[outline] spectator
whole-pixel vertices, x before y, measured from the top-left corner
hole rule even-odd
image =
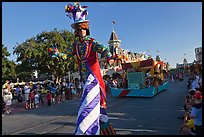
[[[191,100],[193,100],[193,96],[196,91],[195,89],[190,89],[189,92],[189,96]]]
[[[52,99],[51,103],[54,104],[55,100],[56,92],[57,91],[56,87],[54,83],[51,83],[49,89],[52,95]]]
[[[188,94],[186,97],[185,95],[184,102],[184,106],[183,104],[184,111],[185,111],[183,115],[178,117],[178,119],[184,119],[184,123],[186,123],[186,121],[185,121],[187,116],[188,116],[189,113],[192,106],[192,101],[189,96]]]
[[[10,92],[10,87],[9,80],[6,80],[6,82],[3,86],[3,95],[8,94],[6,93]]]
[[[67,86],[70,94],[70,99],[73,99],[73,94],[71,90],[71,86],[73,85],[73,80],[71,79]]]
[[[65,100],[69,100],[69,89],[68,88],[69,80],[66,80],[66,84],[64,85],[66,85],[65,90]]]
[[[71,86],[72,98],[72,99],[76,99],[76,88],[74,84]]]
[[[187,88],[190,89],[191,82],[190,77],[187,82]]]
[[[198,82],[196,78],[194,78],[192,84],[192,89],[200,88],[199,87],[199,86]]]
[[[10,107],[12,103],[12,97],[13,99],[12,94],[13,93],[9,92],[4,96],[5,108],[6,115],[7,114],[11,113],[11,111]]]
[[[35,96],[34,89],[32,89],[32,90],[29,94],[30,104],[30,108],[34,109],[35,107]]]
[[[190,115],[191,113],[191,105],[189,105],[190,101],[190,100],[189,96],[186,96],[185,99],[186,106],[184,106],[185,113],[184,115],[184,119],[183,117],[184,121],[184,125],[183,123],[180,127],[180,130],[179,131],[184,135],[195,135],[195,130],[194,119],[192,119]]]
[[[198,73],[196,73],[195,78],[196,82],[199,83],[200,77]]]
[[[50,106],[51,106],[52,99],[52,95],[50,91],[48,89],[47,96],[47,105]]]
[[[80,81],[79,80],[78,89],[79,96],[82,95],[82,91],[83,87],[82,86],[82,82]]]
[[[57,92],[56,90],[56,102],[59,103],[61,102],[61,96],[60,87],[59,83],[57,83],[56,88]]]
[[[22,103],[22,98],[21,89],[19,84],[17,84],[16,91],[17,96],[18,100],[18,103]]]
[[[26,83],[25,87],[24,85],[25,97],[25,109],[29,109],[30,107],[30,101],[29,97],[30,89],[28,85],[28,83]]]
[[[178,76],[179,80],[182,81],[183,80],[183,76],[181,72],[180,72]]]
[[[193,96],[195,100],[195,103],[192,107],[191,114],[191,118],[194,119],[194,122],[196,135],[200,135],[204,134],[202,132],[202,93],[200,91],[196,91],[194,95]]]
[[[80,86],[81,82],[77,79],[75,79],[75,88],[76,92],[75,97],[78,98],[79,98],[81,85]]]
[[[14,104],[16,108],[18,105],[18,95],[14,89],[13,91],[13,95],[12,93],[13,98],[12,102],[14,102],[11,104]]]
[[[39,90],[35,95],[35,107],[38,108],[39,107],[39,103],[40,97],[39,99],[40,95]]]
[[[38,91],[39,93],[39,103],[42,102],[40,103],[44,104],[42,91],[43,89],[43,87],[41,85]]]
[[[21,89],[19,84],[17,84],[16,90],[15,90],[17,95],[19,96]]]
[[[38,82],[36,86],[36,90],[37,92],[40,91],[41,87],[40,83]]]
[[[66,86],[64,82],[61,82],[61,100],[62,102],[65,101],[65,96]]]
[[[195,135],[195,129],[194,120],[192,119],[188,119],[190,120],[186,120],[188,121],[186,122],[180,126],[180,130],[179,131],[184,135]]]

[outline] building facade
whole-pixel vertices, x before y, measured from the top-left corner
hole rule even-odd
[[[195,48],[195,52],[196,60],[197,63],[202,64],[202,47],[197,47],[199,48]]]

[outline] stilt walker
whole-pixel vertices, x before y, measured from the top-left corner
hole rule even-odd
[[[77,122],[75,133],[75,135],[116,135],[115,131],[109,121],[106,111],[106,97],[105,84],[103,80],[102,76],[100,72],[100,68],[98,58],[98,53],[100,53],[102,57],[109,61],[111,56],[109,48],[100,43],[93,38],[90,37],[89,21],[84,18],[88,15],[87,6],[82,6],[78,3],[74,3],[74,5],[69,4],[65,8],[65,12],[67,12],[69,18],[74,20],[74,24],[70,24],[75,31],[75,35],[79,40],[75,41],[71,49],[69,49],[69,53],[65,56],[65,54],[59,52],[56,47],[50,47],[49,53],[54,57],[60,57],[64,59],[69,58],[73,58],[74,55],[76,55],[80,74],[83,84],[83,91],[81,99],[80,106],[78,111]]]

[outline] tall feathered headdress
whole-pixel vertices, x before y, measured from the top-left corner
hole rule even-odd
[[[71,24],[72,28],[75,28],[75,24],[79,23],[88,22],[90,21],[88,20],[86,20],[86,16],[88,15],[87,6],[82,6],[77,2],[75,3],[74,4],[74,5],[69,4],[65,6],[65,12],[69,13],[67,15],[71,20],[73,17],[74,22],[75,23]]]

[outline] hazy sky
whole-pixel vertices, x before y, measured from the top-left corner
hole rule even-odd
[[[112,31],[112,21],[113,19],[116,23],[114,27],[118,37],[121,41],[121,48],[137,52],[145,52],[155,57],[158,53],[162,60],[168,61],[172,67],[175,67],[176,63],[182,63],[185,57],[189,63],[195,61],[195,53],[194,48],[202,46],[202,2],[81,2],[81,5],[87,5],[89,14],[86,19],[90,20],[90,26],[91,36],[102,43],[108,46],[108,42]],[[69,19],[64,11],[67,4],[73,4],[73,2],[67,3],[69,2],[2,2],[2,42],[8,49],[11,54],[10,59],[16,61],[16,55],[13,55],[13,48],[17,43],[21,43],[34,36],[35,36],[43,31],[52,31],[55,27],[59,30],[66,29],[70,31],[72,30],[70,25],[73,23],[73,20]]]

